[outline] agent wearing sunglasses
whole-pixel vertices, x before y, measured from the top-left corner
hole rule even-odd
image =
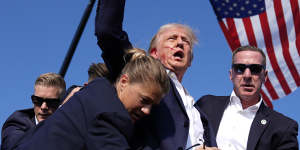
[[[162,97],[167,93],[170,87],[167,74],[165,69],[159,61],[147,55],[142,50],[132,49],[129,54],[132,57],[125,57],[126,63],[120,75],[113,84],[106,78],[98,78],[89,83],[71,97],[70,100],[57,110],[51,117],[39,124],[32,133],[31,137],[21,141],[16,150],[40,150],[42,146],[44,150],[94,150],[98,149],[109,150],[121,150],[130,149],[129,141],[130,143],[133,133],[133,123],[145,116],[150,114],[152,105],[157,105]]]
[[[7,119],[2,128],[2,139],[1,150],[11,149],[18,140],[20,138],[30,129],[36,126],[40,122],[44,120],[54,113],[54,112],[58,107],[60,103],[60,98],[65,91],[66,85],[64,79],[60,75],[53,73],[46,73],[41,75],[36,79],[34,87],[34,94],[30,97],[33,104],[33,108],[21,110],[15,112]]]
[[[243,46],[233,51],[232,62],[232,66],[229,76],[233,84],[233,90],[230,96],[214,96],[210,95],[204,96],[196,103],[207,115],[212,124],[216,135],[218,148],[225,150],[284,150],[298,150],[298,142],[297,140],[298,126],[297,122],[267,107],[264,103],[260,94],[261,86],[267,80],[266,57],[264,53],[261,49],[251,46]]]

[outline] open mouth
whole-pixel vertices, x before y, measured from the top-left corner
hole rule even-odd
[[[182,51],[178,51],[172,55],[176,58],[182,59],[184,57],[184,53]]]

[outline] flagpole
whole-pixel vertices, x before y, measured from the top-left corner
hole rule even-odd
[[[67,53],[65,57],[64,61],[60,69],[59,74],[63,77],[64,77],[66,73],[73,56],[77,46],[82,34],[88,20],[90,15],[93,8],[93,6],[95,2],[95,0],[90,0],[81,19],[79,26],[78,26],[75,34],[73,38]]]

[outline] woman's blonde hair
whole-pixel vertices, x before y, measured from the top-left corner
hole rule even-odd
[[[159,90],[163,93],[161,94],[165,94],[169,91],[170,85],[170,83],[166,70],[160,62],[152,57],[146,54],[144,50],[136,48],[134,48],[127,51],[127,58],[130,57],[130,61],[128,61],[123,69],[121,74],[127,74],[129,78],[129,82],[132,83],[136,83],[134,82],[140,83],[145,82],[143,83],[151,84],[150,83],[158,86],[162,89]]]

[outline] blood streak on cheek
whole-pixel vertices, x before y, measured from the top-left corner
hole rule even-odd
[[[168,46],[164,47],[170,49],[173,51],[176,49],[173,48]]]

